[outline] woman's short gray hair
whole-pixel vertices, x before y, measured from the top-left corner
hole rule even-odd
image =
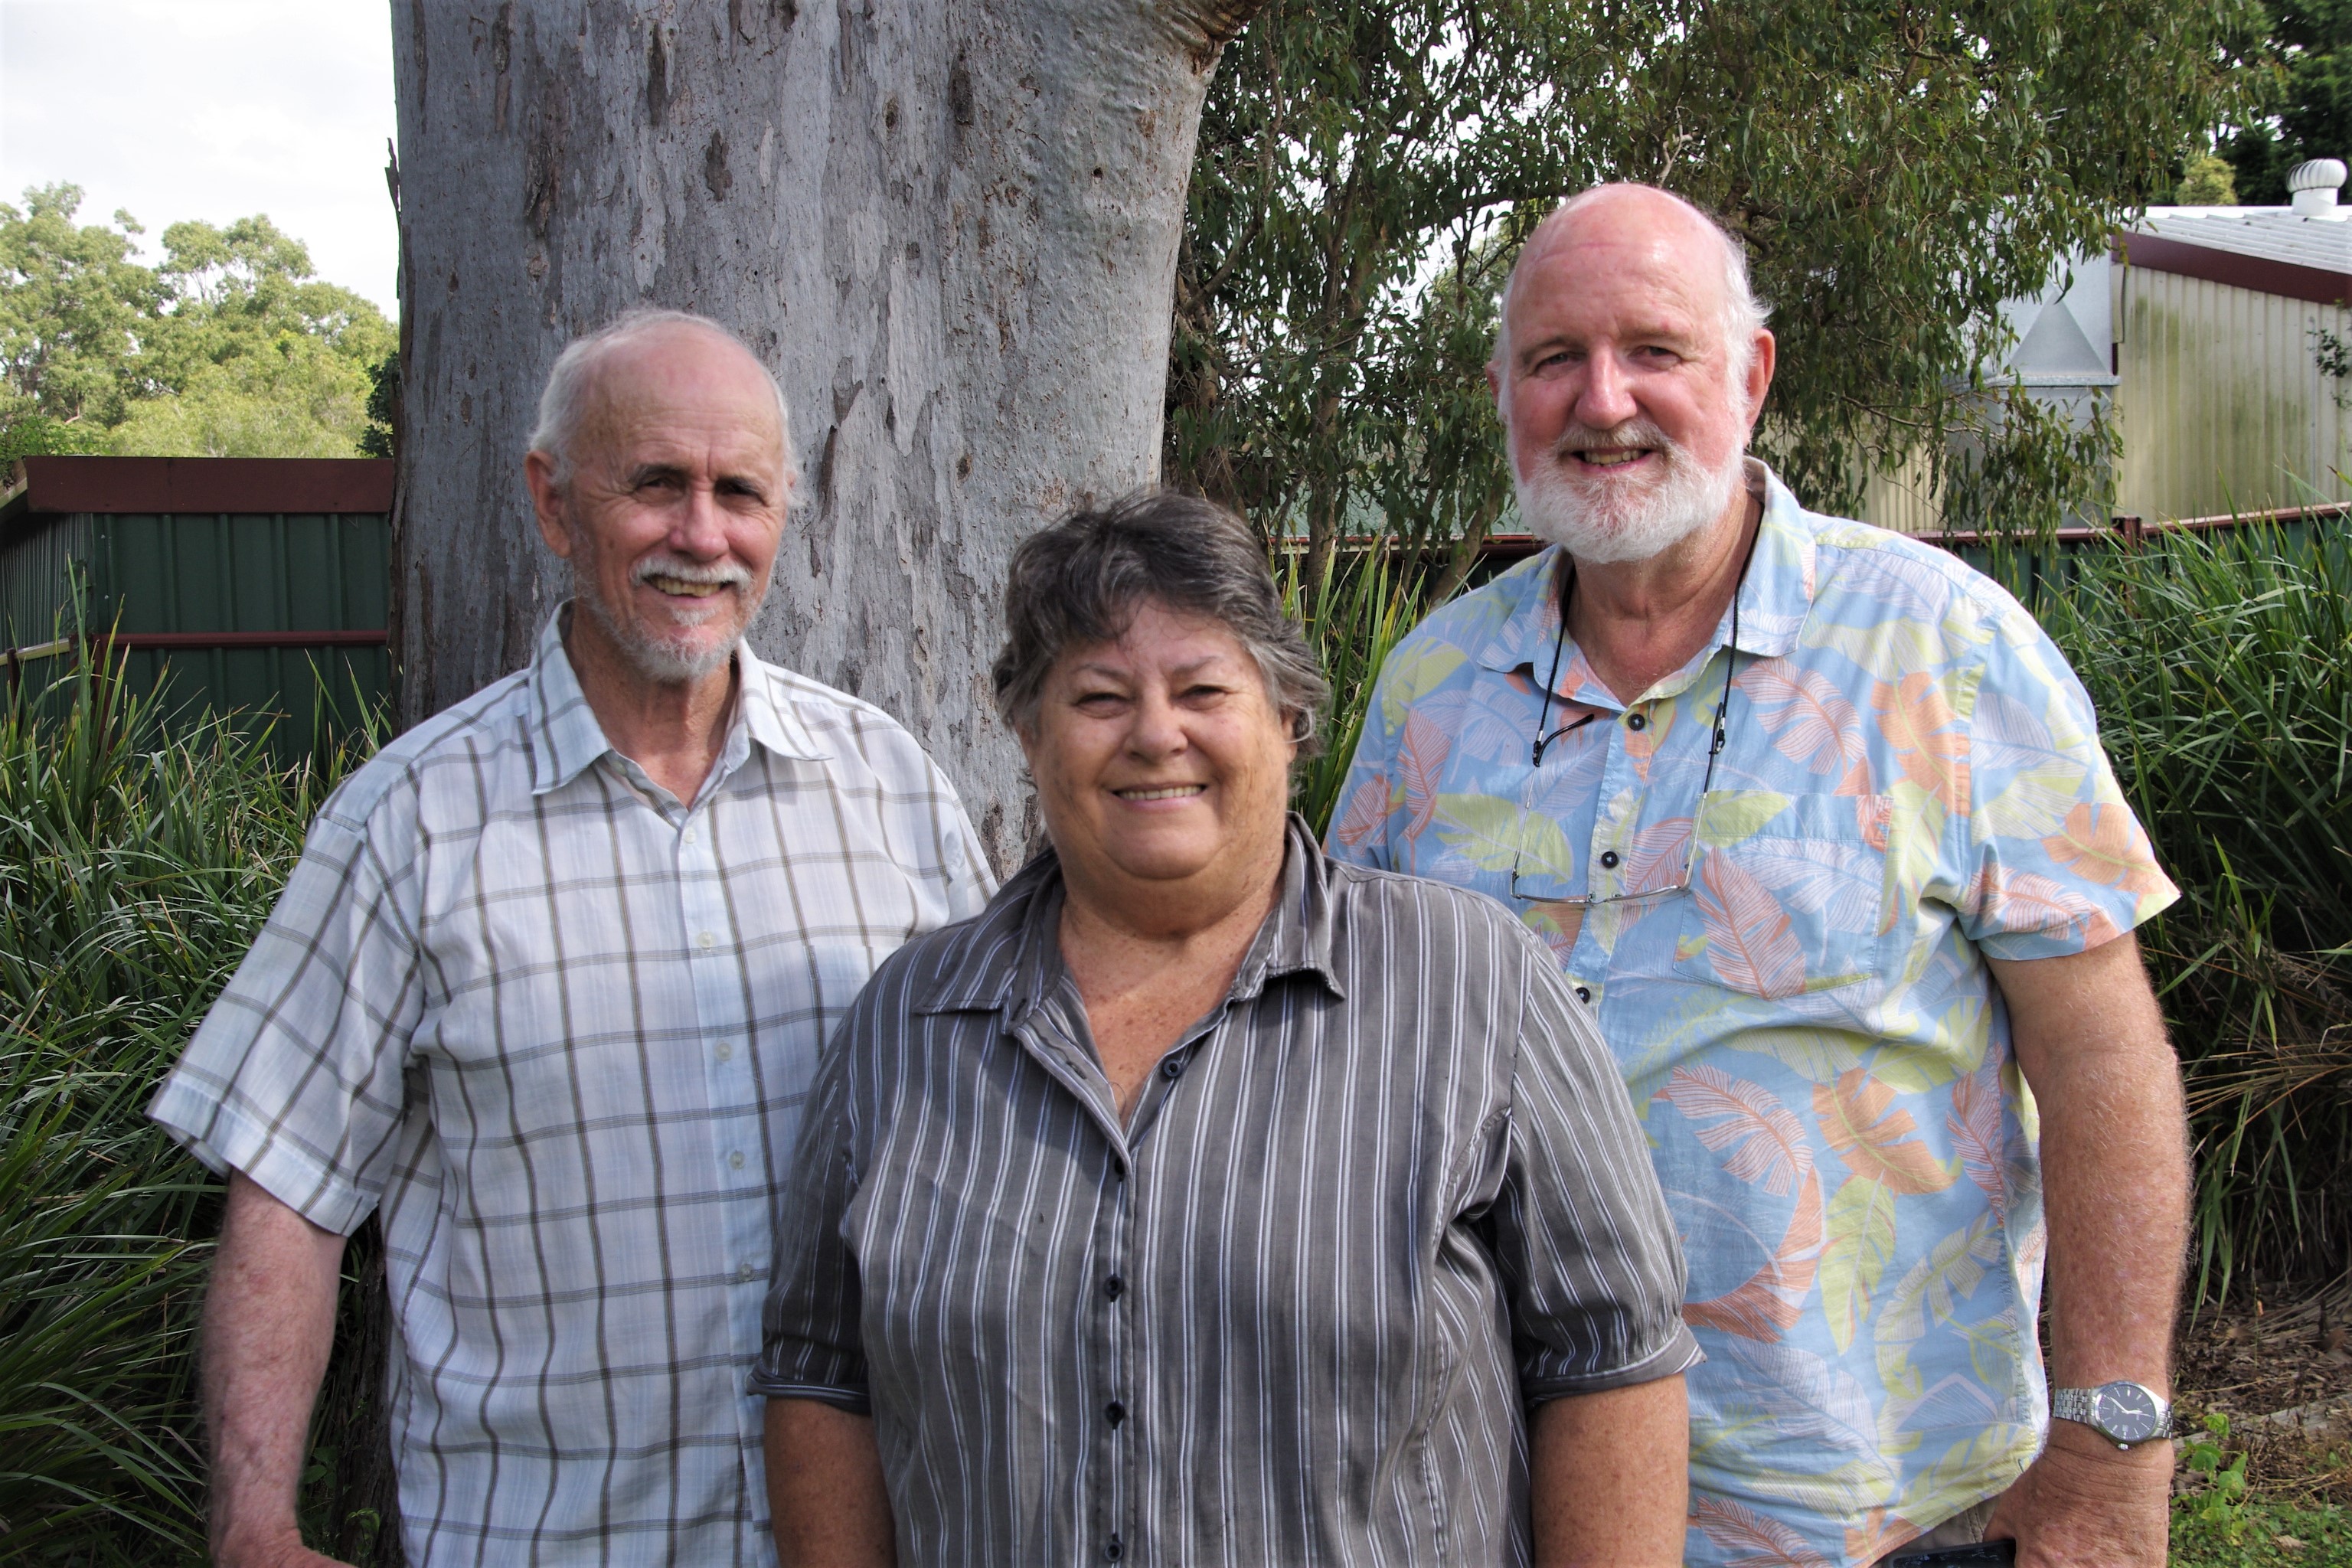
[[[558,484],[568,480],[574,460],[573,447],[583,421],[587,417],[596,362],[611,350],[657,331],[686,327],[710,332],[743,349],[762,370],[776,398],[787,488],[796,484],[799,476],[793,447],[789,412],[782,390],[772,374],[738,334],[714,320],[687,311],[656,307],[638,307],[626,310],[605,326],[572,341],[556,358],[540,400],[537,423],[527,450],[543,454],[551,460]]]
[[[1032,735],[1049,673],[1066,649],[1116,640],[1146,603],[1213,621],[1233,635],[1255,662],[1275,710],[1287,715],[1302,757],[1315,753],[1317,721],[1329,690],[1300,625],[1286,611],[1261,542],[1245,521],[1205,500],[1170,491],[1143,491],[1099,509],[1084,508],[1024,540],[1013,555],[1005,595],[1006,643],[992,668],[996,707],[1004,721],[1021,734]]]

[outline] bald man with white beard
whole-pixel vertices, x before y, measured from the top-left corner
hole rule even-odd
[[[416,1568],[517,1563],[773,1564],[762,1464],[763,1403],[744,1387],[761,1342],[773,1212],[822,1044],[877,963],[910,937],[979,911],[993,884],[951,785],[900,726],[873,706],[756,658],[742,639],[767,586],[796,479],[782,396],[761,363],[717,323],[673,311],[637,311],[570,346],[553,366],[524,470],[541,537],[572,565],[576,595],[551,616],[531,664],[394,740],[329,799],[266,929],[153,1103],[150,1114],[230,1183],[202,1345],[215,1560],[227,1568],[316,1568],[295,1511],[310,1413],[331,1346],[344,1238],[380,1213],[394,1330],[386,1396],[405,1559]]]
[[[2080,684],[2031,617],[2000,588],[1935,548],[1805,509],[1746,448],[1770,387],[1777,352],[1736,238],[1667,192],[1618,184],[1569,200],[1531,237],[1510,278],[1490,374],[1526,524],[1552,547],[1434,614],[1388,658],[1330,836],[1336,856],[1490,892],[1546,938],[1620,1059],[1691,1264],[1685,1315],[1710,1359],[1692,1373],[1691,1563],[1869,1563],[1919,1548],[2011,1538],[2023,1564],[2159,1565],[2166,1555],[2169,1339],[2186,1229],[2186,1140],[2178,1073],[2131,931],[2176,898],[2115,783]],[[2051,1299],[2049,1367],[2034,1332],[2046,1258]]]

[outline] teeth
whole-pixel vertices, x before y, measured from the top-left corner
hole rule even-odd
[[[663,593],[686,596],[705,597],[713,595],[728,585],[724,583],[690,581],[656,573],[644,579]]]
[[[1637,459],[1646,454],[1639,449],[1609,455],[1595,451],[1587,451],[1580,454],[1580,459],[1590,466],[1619,466]]]
[[[1204,792],[1205,785],[1192,784],[1152,789],[1115,791],[1122,798],[1133,801],[1149,801],[1188,797]]]

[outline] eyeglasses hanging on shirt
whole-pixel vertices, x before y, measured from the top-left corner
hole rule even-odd
[[[1514,899],[1580,908],[1611,903],[1661,899],[1687,890],[1694,879],[1698,850],[1698,815],[1710,791],[1716,762],[1727,742],[1727,720],[1738,651],[1740,598],[1761,523],[1748,540],[1732,599],[1724,681],[1711,726],[1711,734],[1700,789],[1692,809],[1690,843],[1680,879],[1664,886],[1599,895],[1549,896],[1522,891],[1519,887],[1525,833],[1520,834],[1509,875],[1509,893]],[[1530,756],[1530,767],[1539,772],[1545,753],[1551,743],[1594,721],[1600,715],[1589,712],[1556,730],[1546,730],[1565,642],[1569,606],[1575,584],[1574,558],[1565,558],[1567,578],[1560,594],[1560,621],[1550,673],[1545,683]],[[1601,858],[1610,869],[1617,865],[1613,850]]]

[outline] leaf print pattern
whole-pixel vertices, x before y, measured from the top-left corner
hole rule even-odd
[[[1735,1079],[1718,1068],[1674,1068],[1668,1085],[1654,1097],[1674,1105],[1694,1125],[1694,1133],[1704,1146],[1717,1152],[1732,1152],[1723,1168],[1744,1183],[1761,1183],[1766,1192],[1785,1196],[1812,1167],[1812,1153],[1801,1123],[1776,1097],[1752,1082]]]
[[[1969,739],[1933,674],[1916,672],[1903,676],[1899,683],[1873,682],[1872,705],[1879,715],[1879,728],[1892,745],[1904,775],[1937,799],[1948,812],[1963,809],[1969,793]]]
[[[1353,787],[1347,806],[1333,831],[1339,842],[1351,847],[1364,845],[1384,829],[1391,806],[1391,788],[1385,774],[1375,773],[1358,782]]]
[[[1977,1072],[1961,1078],[1953,1084],[1947,1122],[1965,1173],[1986,1194],[1992,1212],[1998,1218],[2005,1209],[2008,1195],[2002,1175],[2004,1140],[1998,1068],[1990,1064]]]
[[[1863,763],[1865,752],[1860,719],[1853,704],[1827,676],[1819,670],[1794,669],[1784,660],[1764,660],[1749,667],[1733,683],[1752,703],[1757,717],[1781,752],[1817,774],[1846,774]]]
[[[1803,958],[1787,912],[1754,878],[1722,853],[1707,853],[1702,860],[1698,887],[1698,907],[1706,931],[1708,954],[1716,973],[1733,989],[1766,998],[1789,996],[1804,990],[1805,978]]]
[[[1709,778],[1706,758],[1728,626],[1658,688],[1637,731],[1571,639],[1544,728],[1600,715],[1528,763],[1557,629],[1558,553],[1545,552],[1456,598],[1403,640],[1386,664],[1329,841],[1340,859],[1435,875],[1502,899],[1517,858],[1528,894],[1514,906],[1591,1002],[1641,1103],[1678,1229],[1743,1249],[1685,1310],[1710,1359],[1689,1373],[1695,1519],[1686,1554],[1696,1564],[1865,1563],[2008,1481],[2039,1442],[2029,1373],[2044,1234],[2032,1118],[1980,952],[2026,959],[2078,952],[2131,928],[2173,897],[2095,744],[2096,722],[2061,656],[2011,598],[1933,547],[1808,512],[1772,480],[1746,585],[1725,746]],[[1578,907],[1587,875],[1653,897]]]
[[[1709,1542],[1735,1554],[1721,1559],[1730,1568],[1836,1568],[1831,1560],[1811,1550],[1799,1533],[1780,1522],[1737,1502],[1701,1496],[1693,1511],[1695,1526]]]
[[[1857,1176],[1842,1184],[1829,1205],[1825,1243],[1821,1271],[1824,1306],[1832,1343],[1841,1353],[1851,1346],[1862,1324],[1868,1319],[1872,1300],[1895,1254],[1897,1235],[1895,1194],[1883,1183]]]
[[[1899,1514],[1891,1513],[1883,1507],[1871,1509],[1859,1526],[1850,1526],[1845,1532],[1845,1553],[1849,1560],[1860,1563],[1874,1563],[1916,1538],[1921,1532],[1918,1527]]]
[[[2091,881],[2146,896],[2169,888],[2156,867],[2145,833],[2126,808],[2118,804],[2082,803],[2071,809],[2060,833],[2043,842],[2053,862]]]
[[[1452,734],[1423,708],[1416,708],[1408,714],[1402,730],[1398,764],[1407,814],[1403,836],[1407,840],[1416,839],[1426,827],[1434,810],[1442,777],[1442,768],[1452,745]]]
[[[1813,1089],[1815,1108],[1824,1138],[1855,1174],[1879,1181],[1899,1194],[1916,1195],[1940,1192],[1955,1179],[1923,1143],[1910,1138],[1916,1126],[1908,1111],[1892,1105],[1895,1090],[1857,1067],[1840,1075],[1834,1086],[1818,1085]]]
[[[1622,886],[1627,892],[1649,891],[1672,886],[1680,881],[1689,866],[1692,850],[1692,817],[1676,816],[1649,825],[1639,831],[1625,856]]]
[[[1772,1342],[1802,1319],[1804,1300],[1811,1295],[1823,1245],[1823,1216],[1818,1173],[1810,1170],[1805,1173],[1789,1225],[1775,1252],[1751,1277],[1728,1293],[1703,1301],[1686,1303],[1683,1313],[1686,1323],[1755,1341]]]

